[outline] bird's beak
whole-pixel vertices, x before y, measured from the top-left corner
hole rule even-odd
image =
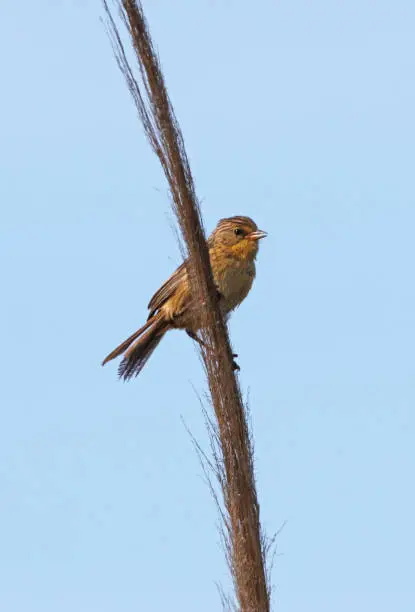
[[[246,235],[246,238],[250,240],[255,241],[259,240],[267,236],[267,233],[263,231],[259,230],[255,231],[254,231]]]

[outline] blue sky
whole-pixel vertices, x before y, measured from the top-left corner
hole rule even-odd
[[[255,288],[231,320],[231,333],[241,368],[241,387],[250,397],[256,446],[257,474],[263,524],[271,535],[283,524],[273,574],[275,608],[285,612],[412,611],[415,607],[413,572],[415,497],[414,271],[415,5],[409,1],[259,1],[216,0],[161,2],[144,2],[173,102],[183,130],[208,232],[223,215],[248,214],[270,235],[261,245]],[[64,0],[29,4],[3,3],[0,9],[2,95],[0,165],[2,295],[1,306],[0,555],[0,609],[9,612],[218,611],[220,607],[215,581],[230,586],[216,528],[216,512],[181,416],[203,446],[207,439],[197,396],[207,389],[192,341],[178,332],[167,336],[138,379],[128,384],[118,383],[115,364],[100,368],[101,358],[143,322],[149,297],[181,260],[165,180],[144,137],[100,20],[100,2]]]

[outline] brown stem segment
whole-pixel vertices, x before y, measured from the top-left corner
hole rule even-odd
[[[139,84],[127,59],[119,30],[105,0],[103,0],[109,33],[118,65],[125,79],[136,106],[148,140],[159,159],[170,187],[174,209],[187,249],[190,261],[190,278],[194,295],[199,295],[201,302],[205,304],[204,319],[200,348],[205,364],[212,401],[216,417],[220,449],[218,475],[222,490],[225,509],[223,515],[228,559],[234,582],[236,599],[242,612],[270,612],[270,593],[265,566],[265,540],[261,530],[253,466],[253,450],[239,385],[234,373],[234,362],[227,328],[220,311],[210,265],[199,205],[181,131],[170,101],[158,59],[143,12],[142,4],[134,0],[121,0],[116,2],[122,20],[127,29],[138,61],[140,80]]]

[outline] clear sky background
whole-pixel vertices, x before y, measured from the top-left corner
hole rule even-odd
[[[415,384],[414,379],[415,314],[414,263],[415,192],[414,183],[415,133],[415,5],[412,0],[287,1],[153,0],[144,3],[186,143],[208,232],[223,215],[250,214],[270,236],[260,244],[257,279],[251,294],[231,320],[231,334],[241,367],[240,382],[252,408],[262,520],[269,535],[287,523],[279,536],[273,574],[275,608],[284,612],[407,612],[415,610],[414,559]],[[230,586],[216,528],[216,512],[181,416],[203,446],[208,445],[198,398],[206,388],[196,350],[185,334],[169,333],[138,379],[126,385],[117,381],[116,364],[100,368],[102,358],[145,320],[147,300],[181,260],[165,180],[147,143],[99,18],[103,13],[100,3],[84,0],[0,3],[1,133],[0,158],[1,241],[0,609],[5,612],[165,612],[208,612],[221,609],[214,581]]]

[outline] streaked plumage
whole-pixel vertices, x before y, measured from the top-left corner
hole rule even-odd
[[[165,333],[174,328],[185,329],[192,338],[197,339],[196,333],[200,326],[197,307],[192,303],[185,260],[153,296],[148,305],[149,313],[146,324],[126,340],[104,359],[103,364],[124,353],[119,369],[119,375],[126,380],[139,373]],[[237,216],[221,220],[208,240],[209,252],[213,275],[220,297],[220,304],[224,315],[227,315],[239,305],[250,291],[255,275],[255,259],[258,249],[258,240],[267,234],[259,230],[253,220],[248,217]]]

